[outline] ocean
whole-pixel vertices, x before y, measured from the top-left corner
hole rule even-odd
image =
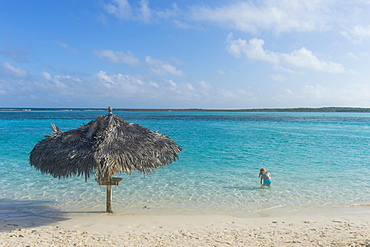
[[[135,123],[168,136],[177,142],[183,150],[179,155],[179,160],[162,168],[158,168],[155,173],[145,175],[135,172],[131,175],[119,174],[123,179],[119,186],[113,186],[113,210],[118,213],[172,213],[211,214],[216,213],[244,215],[267,212],[290,212],[331,207],[348,207],[370,205],[370,113],[329,113],[255,112],[127,111],[114,109],[113,113],[129,122]],[[63,131],[77,128],[101,115],[105,115],[107,110],[85,109],[32,109],[25,111],[0,111],[0,212],[8,218],[52,217],[67,214],[81,214],[105,211],[106,190],[105,186],[99,186],[92,176],[86,183],[84,177],[73,177],[65,179],[54,178],[50,175],[43,175],[28,163],[29,153],[37,142],[47,135],[52,133],[50,123],[54,123]],[[271,173],[273,181],[272,188],[261,187],[259,183],[258,170],[263,167]]]

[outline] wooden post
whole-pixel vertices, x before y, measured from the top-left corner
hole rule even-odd
[[[105,185],[107,186],[106,191],[107,195],[106,202],[106,212],[111,213],[113,213],[112,208],[112,185]]]
[[[106,212],[111,213],[113,213],[112,206],[112,185],[119,185],[119,184],[122,179],[123,178],[117,177],[110,177],[109,180],[101,181],[99,181],[99,185],[106,185]]]

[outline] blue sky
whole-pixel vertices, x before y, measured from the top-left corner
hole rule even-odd
[[[200,0],[155,1],[151,0],[20,0],[14,1],[6,0],[0,4],[0,107],[104,107],[111,106],[117,108],[204,108],[215,109],[345,106],[356,107],[370,107],[370,2],[363,0],[342,1],[336,0],[266,0],[262,1]]]

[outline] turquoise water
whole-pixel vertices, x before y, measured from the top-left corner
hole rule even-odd
[[[131,175],[119,174],[124,178],[119,186],[113,186],[113,211],[125,213],[147,210],[155,210],[159,212],[224,213],[248,214],[269,210],[275,210],[283,212],[325,207],[346,207],[370,204],[370,184],[368,180],[370,172],[370,113],[253,113],[231,112],[136,112],[115,110],[114,114],[130,122],[137,123],[152,130],[156,130],[174,140],[183,148],[179,160],[149,175],[135,173]],[[29,165],[28,156],[34,145],[46,134],[51,134],[50,123],[54,123],[64,131],[79,127],[107,111],[89,110],[45,110],[41,111],[22,111],[0,112],[0,169],[1,173],[0,188],[0,211],[9,217],[52,216],[62,213],[105,211],[105,186],[99,186],[93,178],[85,182],[84,177],[75,177],[61,180],[42,174]],[[273,175],[273,185],[271,189],[260,187],[258,175],[260,167],[265,167]]]

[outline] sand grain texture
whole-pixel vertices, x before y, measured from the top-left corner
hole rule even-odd
[[[331,215],[313,214],[286,215],[262,217],[258,216],[241,217],[226,215],[137,215],[127,215],[123,214],[113,215],[102,214],[76,217],[57,222],[41,224],[37,222],[40,226],[32,227],[36,222],[30,221],[15,221],[3,220],[0,235],[0,246],[145,246],[365,246],[370,247],[370,214],[363,212],[362,213],[336,214]]]

